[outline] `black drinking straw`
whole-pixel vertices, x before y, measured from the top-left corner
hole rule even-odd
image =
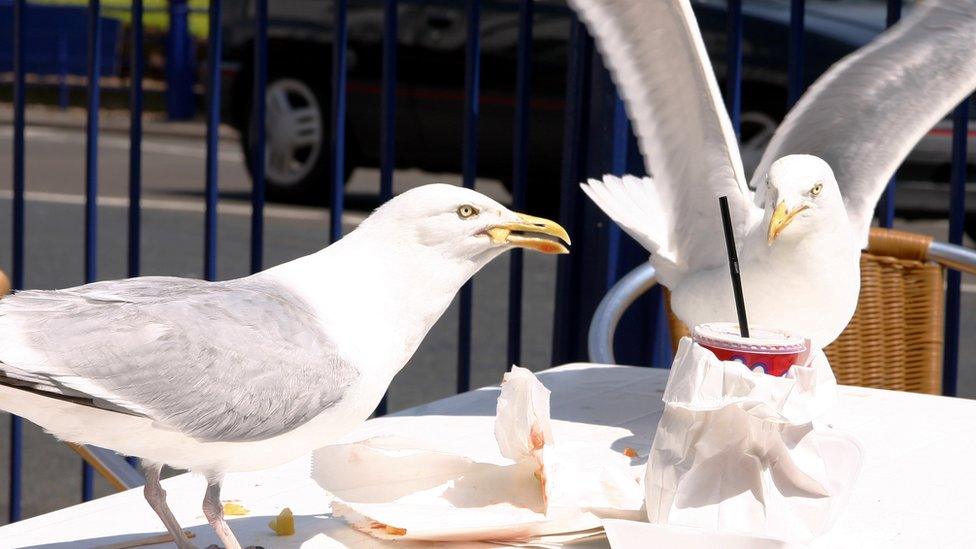
[[[727,197],[723,196],[719,198],[727,251],[736,309],[740,331],[740,335],[745,338],[750,337],[741,282],[739,262],[737,256],[731,219]]]

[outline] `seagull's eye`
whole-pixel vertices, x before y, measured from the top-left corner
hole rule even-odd
[[[814,197],[818,196],[821,192],[823,187],[823,183],[816,183],[810,190],[810,195]]]
[[[477,215],[479,213],[478,209],[473,206],[469,205],[461,205],[457,210],[457,215],[462,219],[467,219]]]

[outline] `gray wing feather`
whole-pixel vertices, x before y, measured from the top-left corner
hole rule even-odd
[[[834,65],[811,86],[777,129],[751,181],[755,188],[764,189],[759,183],[773,161],[789,154],[801,153],[817,155],[831,166],[841,189],[853,227],[860,232],[865,244],[875,205],[890,178],[914,146],[934,124],[976,87],[976,0],[941,0],[918,4],[906,18],[870,43]],[[764,200],[761,192],[756,195],[757,202]]]
[[[715,200],[722,195],[729,199],[736,236],[741,238],[761,212],[752,203],[752,193],[747,187],[737,143],[689,0],[569,0],[569,4],[589,29],[623,99],[651,179],[637,180],[644,186],[654,186],[639,198],[611,192],[624,187],[608,181],[604,187],[610,193],[587,192],[614,220],[626,226],[630,224],[616,213],[636,209],[633,219],[653,217],[656,221],[628,227],[628,232],[645,234],[639,239],[652,252],[666,257],[681,270],[690,271],[721,265],[725,254],[723,239],[714,236],[723,232]],[[635,207],[629,203],[636,199],[641,203]]]
[[[31,383],[35,387],[74,397],[87,397],[116,409],[147,416],[159,424],[207,441],[243,441],[269,438],[294,429],[337,403],[359,372],[341,356],[300,297],[266,281],[245,279],[217,283],[168,277],[147,277],[98,283],[60,291],[24,291],[0,301],[0,369],[5,376]],[[18,352],[15,345],[25,345],[29,353]]]

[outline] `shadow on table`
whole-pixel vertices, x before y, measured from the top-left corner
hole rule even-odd
[[[632,464],[638,465],[646,462],[652,436],[664,407],[661,397],[669,374],[667,369],[629,367],[630,366],[606,367],[593,366],[584,368],[559,370],[537,373],[537,377],[550,391],[551,419],[593,425],[618,427],[631,430],[632,434],[616,440],[611,447],[621,453],[629,447],[639,452]],[[457,395],[410,409],[409,416],[495,416],[497,399],[500,391],[499,387],[490,387]],[[641,376],[635,380],[635,370],[640,370]]]
[[[605,425],[620,419],[613,414],[613,408],[625,408],[631,411],[638,409],[650,411],[663,408],[661,397],[669,373],[667,369],[621,366],[611,367],[594,366],[585,368],[550,371],[536,373],[537,377],[551,392],[551,419]],[[495,416],[496,403],[499,392],[498,385],[460,394],[411,408],[407,414],[400,412],[391,415]],[[646,399],[646,407],[639,402],[632,402],[626,407],[620,407],[622,397],[630,399]],[[646,372],[647,376],[635,382],[634,370]]]
[[[341,521],[333,520],[330,514],[316,514],[312,515],[295,515],[296,534],[291,536],[277,536],[269,529],[268,524],[274,516],[259,515],[228,518],[228,523],[243,546],[260,546],[266,549],[285,549],[298,548],[318,536],[328,536],[328,539],[348,544],[360,544],[373,538],[349,528]],[[32,549],[110,549],[166,534],[162,529],[154,532],[97,537],[64,542],[23,546]],[[219,542],[209,524],[203,524],[184,529],[196,534],[190,541],[200,549]],[[149,545],[139,545],[139,547],[174,547],[172,541]]]

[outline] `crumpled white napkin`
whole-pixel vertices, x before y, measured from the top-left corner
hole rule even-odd
[[[451,431],[451,421],[466,426],[467,417],[387,418],[386,434],[355,442],[322,448],[314,454],[312,477],[338,499],[332,503],[333,512],[360,530],[385,539],[526,541],[556,534],[575,533],[562,541],[591,535],[594,528],[601,528],[601,518],[640,518],[643,498],[638,471],[631,467],[629,458],[607,447],[592,447],[573,441],[560,447],[554,439],[549,404],[549,392],[529,370],[516,367],[504,377],[497,403],[493,440],[486,427],[484,446],[470,450],[477,459],[443,450],[447,446],[436,434]],[[398,426],[429,435],[427,440],[397,436]],[[493,457],[483,452],[490,443]],[[600,427],[588,425],[580,427],[589,430]]]
[[[648,520],[653,523],[687,526],[711,531],[740,533],[795,542],[807,542],[828,529],[847,500],[860,468],[861,448],[852,437],[815,424],[814,420],[834,405],[836,382],[825,356],[819,351],[806,358],[805,366],[794,365],[783,378],[753,372],[739,362],[721,362],[709,351],[684,337],[678,348],[664,396],[666,407],[653,441],[645,481]]]

